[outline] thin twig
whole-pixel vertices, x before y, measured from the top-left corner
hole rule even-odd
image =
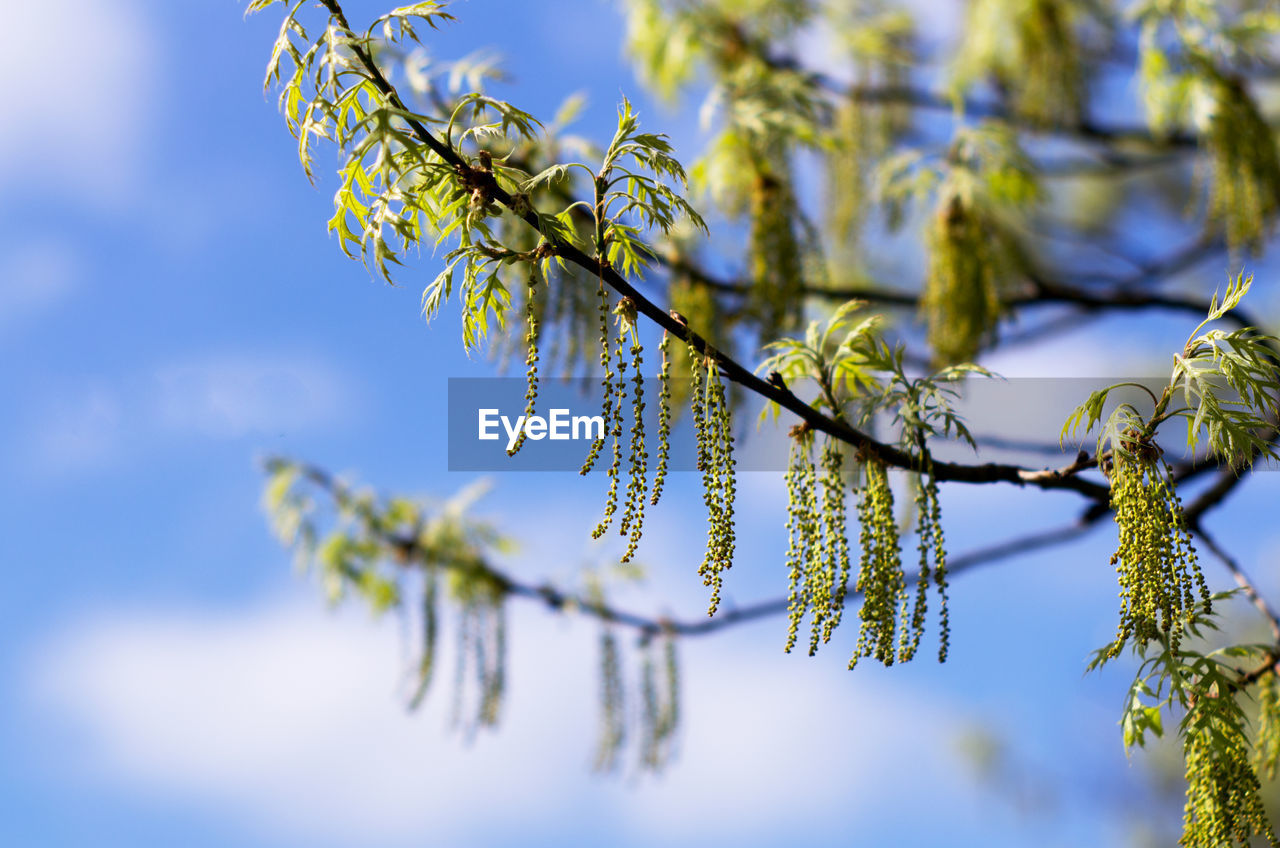
[[[414,536],[391,533],[371,524],[366,528],[395,561],[403,565],[415,562],[448,570],[464,568],[485,578],[511,596],[539,601],[556,612],[572,610],[602,621],[636,630],[642,638],[651,638],[660,634],[687,636],[706,635],[735,625],[783,614],[789,609],[789,598],[777,598],[726,610],[712,618],[700,617],[691,621],[650,616],[618,608],[602,601],[582,597],[547,584],[524,582],[482,560],[428,560],[428,553]],[[952,558],[947,568],[950,577],[978,567],[1063,543],[1086,533],[1097,520],[1078,520],[1066,526],[1036,532],[977,549]],[[314,465],[292,463],[305,478],[337,503],[351,498],[346,486],[328,472]],[[915,583],[916,576],[908,575],[907,583]],[[860,592],[849,592],[848,597],[860,597]]]
[[[1267,601],[1261,596],[1256,587],[1235,558],[1219,545],[1213,537],[1204,530],[1202,526],[1196,525],[1193,530],[1210,551],[1218,558],[1231,574],[1237,584],[1251,602],[1267,620],[1276,643],[1280,645],[1280,617]]]

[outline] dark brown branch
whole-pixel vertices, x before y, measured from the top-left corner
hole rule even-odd
[[[1117,279],[1109,290],[1096,290],[1048,279],[1038,274],[1031,275],[1030,292],[1005,300],[1005,307],[1023,308],[1041,305],[1066,304],[1076,305],[1087,311],[1111,310],[1128,311],[1159,309],[1205,315],[1209,306],[1208,301],[1190,296],[1168,295],[1138,290],[1144,286],[1154,285],[1195,265],[1223,247],[1218,239],[1203,239],[1133,273]],[[840,302],[855,299],[884,305],[918,308],[919,296],[915,293],[870,286],[825,286],[805,285],[800,288],[805,295]],[[657,260],[668,267],[683,273],[714,291],[745,296],[754,285],[752,281],[722,280],[686,259],[678,259],[658,254]],[[1229,319],[1241,326],[1259,326],[1249,315],[1237,309],[1227,315]]]
[[[887,465],[901,469],[921,470],[923,459],[879,440],[815,409],[788,390],[765,381],[646,298],[610,266],[569,243],[542,232],[539,215],[526,204],[519,204],[489,176],[484,187],[489,197],[529,224],[550,242],[558,256],[600,277],[615,292],[632,300],[641,314],[715,363],[726,378],[792,412],[812,428],[875,456]],[[1039,471],[992,463],[972,465],[934,461],[932,471],[937,480],[980,484],[1001,482],[1075,491],[1095,500],[1105,496],[1105,487],[1073,476],[1080,467],[1073,463],[1069,471]],[[446,143],[437,138],[424,124],[409,116],[409,110],[352,29],[337,0],[319,0],[339,26],[353,37],[350,48],[374,86],[395,107],[405,113],[404,121],[417,138],[446,163],[475,178],[482,174]]]

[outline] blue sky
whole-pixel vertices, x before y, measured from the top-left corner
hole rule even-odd
[[[362,609],[330,611],[270,537],[259,506],[258,456],[280,452],[353,473],[385,490],[447,495],[473,478],[448,472],[442,402],[448,377],[490,375],[490,363],[465,357],[450,312],[428,329],[418,299],[435,263],[425,258],[391,289],[343,257],[325,231],[333,185],[308,186],[261,76],[277,23],[274,12],[245,21],[242,2],[162,3],[157,0],[62,0],[3,4],[15,38],[0,58],[11,119],[0,122],[0,406],[0,556],[7,565],[0,619],[0,843],[25,846],[224,846],[596,844],[771,844],[800,837],[867,844],[1120,844],[1150,799],[1143,770],[1125,765],[1116,727],[1125,671],[1082,677],[1085,655],[1113,634],[1115,598],[1107,529],[1057,551],[991,567],[956,580],[952,596],[953,650],[948,664],[844,671],[852,630],[816,660],[780,654],[784,624],[772,620],[687,645],[682,756],[663,779],[598,779],[587,771],[594,730],[594,628],[512,602],[511,700],[502,728],[469,744],[445,730],[445,691],[413,717],[400,706],[408,636],[392,617],[373,622]],[[453,8],[463,23],[435,37],[445,59],[488,45],[507,55],[513,100],[541,115],[579,89],[591,98],[579,131],[606,136],[620,95],[637,100],[647,127],[668,131],[687,153],[700,143],[692,110],[663,110],[644,96],[619,52],[620,18],[612,4],[591,0],[521,3],[468,0]],[[499,474],[481,510],[524,543],[511,568],[524,577],[567,577],[604,555],[587,538],[603,493],[574,474]],[[648,526],[642,554],[653,580],[619,599],[634,607],[696,615],[705,598],[688,545],[702,535],[694,477],[682,474]],[[1121,373],[1140,364],[1140,341],[1178,337],[1182,325],[1143,317],[992,364],[1013,375]],[[728,600],[741,603],[781,593],[783,500],[777,475],[749,474],[742,484],[741,557],[729,578]],[[996,488],[945,491],[945,523],[957,552],[1002,533],[1066,522],[1077,507],[1068,494],[1027,494]],[[976,780],[957,743],[974,726],[1000,733],[1019,767],[1052,789],[1056,802],[1031,819]],[[1273,589],[1275,475],[1259,475],[1210,524]],[[1120,350],[1086,344],[1122,331],[1135,342]],[[1212,266],[1197,285],[1212,289],[1226,269]],[[1206,561],[1211,581],[1225,587],[1225,574]],[[353,20],[377,6],[351,3]]]

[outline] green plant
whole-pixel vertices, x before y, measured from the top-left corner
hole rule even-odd
[[[1087,506],[1072,533],[1114,514],[1122,608],[1115,640],[1098,651],[1095,667],[1132,650],[1141,666],[1123,716],[1126,746],[1163,731],[1163,716],[1178,713],[1188,787],[1184,845],[1244,844],[1256,835],[1276,842],[1259,802],[1256,768],[1275,769],[1277,645],[1225,645],[1200,654],[1187,643],[1219,631],[1193,539],[1213,550],[1280,638],[1280,620],[1200,523],[1259,462],[1277,459],[1278,345],[1238,309],[1252,281],[1241,274],[1208,303],[1153,290],[1158,281],[1219,249],[1264,248],[1280,205],[1280,156],[1247,74],[1271,52],[1280,21],[1274,13],[1192,0],[1142,0],[1122,19],[1103,4],[991,0],[972,3],[972,19],[992,23],[955,58],[945,96],[915,88],[911,16],[887,3],[825,4],[803,0],[628,0],[628,47],[648,83],[673,98],[706,73],[711,141],[686,171],[666,136],[641,130],[637,111],[624,99],[607,146],[565,145],[564,114],[549,124],[483,90],[493,67],[470,59],[454,70],[461,87],[426,79],[413,100],[386,72],[426,31],[453,20],[439,2],[412,3],[355,29],[336,0],[319,0],[317,20],[304,22],[306,1],[253,0],[250,11],[285,5],[284,20],[268,69],[307,176],[315,179],[315,142],[332,140],[342,159],[331,227],[342,250],[390,280],[415,247],[445,245],[444,268],[424,290],[423,311],[432,320],[456,299],[467,351],[505,334],[513,311],[523,315],[528,410],[537,397],[543,338],[567,372],[598,372],[604,431],[580,468],[586,475],[609,449],[601,538],[618,518],[625,564],[638,556],[647,505],[657,505],[670,466],[672,420],[688,406],[709,529],[698,574],[711,591],[708,622],[652,618],[612,607],[599,574],[580,592],[518,581],[492,564],[502,537],[456,510],[355,493],[318,470],[280,460],[271,463],[268,503],[281,538],[317,569],[332,599],[355,591],[378,610],[405,604],[411,576],[420,578],[423,604],[422,688],[431,680],[443,596],[451,602],[476,701],[471,725],[496,722],[505,683],[505,603],[517,596],[592,615],[601,621],[601,769],[614,768],[629,732],[621,628],[639,633],[639,764],[656,770],[670,753],[678,719],[677,640],[787,610],[787,652],[809,618],[809,654],[835,636],[846,602],[862,595],[854,657],[899,664],[916,656],[935,594],[941,661],[950,647],[949,581],[960,570],[942,532],[941,486],[1002,484],[1076,494]],[[1122,382],[1092,394],[1067,422],[1060,439],[1097,428],[1096,443],[1056,469],[939,458],[948,440],[980,448],[955,403],[966,380],[993,375],[972,362],[1001,344],[1005,318],[1050,303],[1099,312],[1156,308],[1207,315],[1175,355],[1167,385]],[[1122,178],[1196,156],[1208,186],[1195,244],[1128,277],[1095,279],[1045,248],[1043,208],[1063,200],[1058,180]],[[789,425],[787,599],[746,610],[721,610],[726,574],[739,554],[734,522],[737,488],[735,390]],[[1104,56],[1123,46],[1126,27],[1135,38],[1149,123],[1141,128],[1095,122],[1090,107]],[[919,225],[927,256],[924,283],[909,292],[851,235],[875,223],[890,232]],[[859,81],[847,86],[778,51],[819,20],[838,37]],[[700,260],[710,225],[746,224],[741,279],[725,279]],[[650,481],[642,335],[662,330],[657,461]],[[797,161],[816,155],[837,182],[828,221],[815,222],[801,195]],[[1002,544],[960,560],[970,564],[1062,540],[1060,530]],[[920,109],[953,113],[941,143],[911,137]],[[1185,421],[1187,461],[1166,461],[1161,427],[1177,417]],[[927,354],[913,331],[890,319],[889,307],[906,307],[924,320]],[[1062,166],[1039,143],[1044,135],[1086,151]],[[1243,698],[1260,688],[1258,738],[1247,732]],[[1211,471],[1217,480],[1184,506],[1178,487]],[[311,487],[326,493],[335,508],[322,537]],[[911,490],[909,525],[895,515],[894,479]],[[859,558],[854,572],[847,503],[856,490]],[[903,571],[903,537],[915,533],[917,571]],[[637,287],[666,284],[667,310]],[[505,279],[530,280],[513,304]],[[755,370],[742,364],[760,346],[766,354]],[[1182,191],[1179,214],[1201,195]],[[1115,401],[1130,389],[1146,398]]]

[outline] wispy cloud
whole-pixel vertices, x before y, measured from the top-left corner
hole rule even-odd
[[[354,406],[351,388],[327,363],[293,352],[214,354],[183,358],[150,371],[83,385],[61,385],[26,409],[26,437],[19,449],[22,464],[35,471],[67,472],[101,465],[160,444],[216,440],[259,439],[327,428],[348,420]]]
[[[150,35],[134,5],[120,0],[47,0],[39,3],[6,3],[8,31],[15,34],[0,53],[0,77],[13,83],[6,88],[6,112],[12,119],[0,122],[0,187],[36,178],[42,191],[52,187],[75,191],[77,198],[109,202],[123,194],[136,174],[137,150],[149,94],[147,70],[151,65]]]
[[[325,615],[310,600],[269,602],[240,612],[114,611],[77,623],[35,653],[30,691],[86,744],[74,765],[144,797],[180,800],[255,832],[329,844],[418,844],[429,833],[434,844],[493,844],[519,833],[562,832],[566,821],[628,834],[622,842],[678,844],[713,832],[719,841],[755,842],[764,831],[788,833],[794,816],[839,809],[845,823],[876,804],[910,804],[896,797],[895,779],[930,780],[927,752],[952,726],[951,720],[903,691],[892,691],[869,678],[850,688],[840,668],[734,649],[725,641],[686,656],[683,757],[662,780],[633,783],[595,779],[586,771],[594,729],[595,661],[591,628],[581,623],[568,626],[526,606],[514,611],[509,714],[497,738],[483,738],[470,748],[442,730],[449,693],[438,690],[423,716],[407,716],[393,692],[399,671],[396,628],[372,624],[361,614]]]
[[[237,354],[195,360],[162,367],[154,376],[154,391],[149,397],[156,422],[173,432],[198,434],[215,438],[233,438],[256,433],[295,429],[333,418],[341,411],[342,391],[336,378],[324,367],[300,357],[259,357]]]
[[[72,292],[77,269],[72,247],[66,243],[49,239],[40,239],[17,246],[0,258],[0,340],[19,330],[29,321],[67,299]],[[4,130],[0,129],[0,139]]]

